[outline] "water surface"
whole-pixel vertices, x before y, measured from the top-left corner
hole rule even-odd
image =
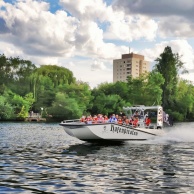
[[[144,142],[128,142],[122,145],[106,145],[88,144],[67,135],[61,126],[57,123],[53,124],[37,123],[0,123],[0,193],[72,193],[169,193],[192,193],[194,190],[194,127],[194,123],[184,123],[175,125],[165,136]]]

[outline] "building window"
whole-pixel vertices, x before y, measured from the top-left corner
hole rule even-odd
[[[122,65],[119,66],[122,67]]]
[[[131,65],[132,64],[127,64],[127,67],[130,67]]]
[[[127,70],[131,70],[131,68],[127,68]]]

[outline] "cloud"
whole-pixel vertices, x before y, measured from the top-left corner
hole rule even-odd
[[[194,22],[189,22],[188,19],[186,19],[182,17],[176,16],[177,17],[172,16],[170,19],[170,23],[169,20],[169,18],[165,18],[160,21],[159,24],[159,34],[160,36],[165,38],[170,36],[171,37],[193,37],[194,35]]]
[[[106,67],[103,62],[100,62],[95,60],[91,66],[91,70],[94,71],[98,70],[102,70],[106,69]]]
[[[113,6],[115,10],[121,10],[130,15],[142,15],[155,18],[159,27],[159,31],[158,32],[160,36],[165,37],[169,36],[174,37],[193,37],[194,35],[194,1],[192,0],[183,1],[181,0],[170,0],[172,1],[166,0],[159,1],[153,0],[124,0],[120,1],[116,0],[115,2],[114,0],[114,6]]]
[[[113,59],[121,58],[121,54],[128,53],[129,43],[132,51],[145,55],[146,59],[153,62],[163,51],[165,46],[171,46],[172,50],[182,55],[182,60],[187,68],[192,71],[194,62],[194,51],[192,47],[192,42],[188,42],[187,37],[194,37],[194,11],[193,13],[194,4],[193,0],[181,1],[183,0],[174,0],[170,1],[166,0],[159,1],[153,0],[124,0],[120,1],[87,0],[82,1],[62,0],[59,1],[58,10],[52,11],[53,2],[49,0],[45,1],[31,0],[17,0],[10,3],[0,0],[0,53],[4,53],[7,56],[19,56],[24,59],[30,60],[37,65],[46,64],[54,64],[66,67],[72,69],[75,76],[86,81],[91,81],[93,86],[98,83],[106,81],[112,81],[112,67]],[[172,41],[170,37],[176,37]]]
[[[45,2],[41,1],[35,1],[29,0],[27,1],[17,1],[14,5],[6,3],[1,4],[1,10],[0,15],[1,23],[7,24],[2,30],[4,31],[0,30],[1,34],[1,38],[8,42],[12,42],[15,46],[23,50],[23,52],[30,55],[34,55],[38,56],[42,55],[61,56],[71,56],[75,48],[74,44],[75,38],[73,33],[76,29],[79,22],[76,18],[73,18],[67,15],[67,13],[63,11],[57,11],[56,14],[52,14],[49,10],[49,4]],[[4,32],[9,30],[9,34]]]
[[[194,51],[192,47],[188,42],[187,40],[183,39],[178,39],[176,40],[172,40],[167,42],[167,41],[162,42],[155,45],[154,48],[149,49],[145,49],[141,52],[146,56],[147,60],[148,60],[152,62],[157,58],[158,58],[160,54],[165,50],[163,49],[167,46],[169,46],[172,48],[172,52],[174,53],[178,53],[181,58],[180,60],[184,63],[184,65],[188,70],[193,69],[194,69]]]
[[[183,0],[170,0],[172,1],[166,0],[159,1],[151,0],[126,0],[118,1],[120,0],[115,0],[114,3],[114,8],[117,9],[121,9],[130,14],[142,14],[152,16],[166,17],[171,16],[182,16],[187,17],[189,18],[194,16],[193,10],[194,8],[194,4],[193,0],[181,1]]]
[[[111,11],[111,7],[109,6],[107,6],[107,4],[101,0],[88,0],[80,1],[64,0],[60,0],[60,4],[64,9],[65,10],[73,16],[80,19],[81,21],[85,20],[83,21],[89,20],[87,21],[94,20],[98,20],[102,22],[107,20],[109,16],[108,16]]]
[[[84,61],[76,59],[70,59],[69,61],[61,59],[60,58],[59,65],[65,67],[72,71],[77,80],[81,80],[88,83],[93,88],[100,84],[101,83],[106,82],[111,83],[113,80],[112,66],[112,62],[104,60],[105,61],[100,61],[96,60],[90,59]],[[91,71],[91,64],[96,67],[95,71]],[[75,65],[70,65],[72,64],[77,64]]]
[[[111,5],[108,5],[101,0],[95,0],[77,1],[61,0],[60,3],[66,11],[67,10],[73,17],[79,18],[80,22],[84,23],[87,21],[94,21],[100,25],[105,28],[104,38],[109,40],[109,39],[129,41],[129,42],[135,39],[141,38],[143,37],[149,40],[153,40],[155,37],[157,28],[158,28],[157,24],[154,20],[149,18],[145,16],[140,16],[142,15],[134,16],[129,14],[123,13],[125,12],[119,10],[113,9]]]
[[[156,34],[158,26],[156,22],[152,19],[149,18],[145,16],[141,16],[139,15],[135,17],[127,15],[124,15],[124,13],[121,13],[120,16],[111,21],[110,24],[107,29],[107,32],[105,32],[105,38],[108,39],[112,39],[121,40],[129,42],[140,39],[140,38],[144,38],[150,41],[154,40],[154,39],[156,36]]]
[[[21,56],[19,57],[24,57],[24,54],[22,50],[20,49],[19,49],[12,44],[10,43],[5,42],[1,42],[0,47],[0,55],[1,53],[3,54],[7,57],[16,57]],[[1,34],[0,37],[1,39]]]

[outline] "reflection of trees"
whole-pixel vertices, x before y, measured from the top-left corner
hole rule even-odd
[[[179,145],[175,144],[176,145],[170,144],[166,145],[154,144],[126,143],[122,145],[111,145],[89,144],[81,144],[73,145],[68,148],[65,153],[68,157],[74,159],[74,161],[80,168],[81,172],[90,171],[90,178],[96,178],[97,175],[102,178],[98,181],[101,181],[107,184],[109,182],[112,188],[116,188],[121,191],[132,192],[136,191],[140,192],[151,191],[147,193],[175,193],[184,192],[185,187],[179,188],[187,183],[188,187],[189,181],[186,176],[184,161],[184,151],[182,155],[178,155]],[[69,157],[70,153],[74,155],[73,157]]]

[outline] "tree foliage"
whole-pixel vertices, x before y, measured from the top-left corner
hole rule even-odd
[[[0,120],[4,120],[8,119],[7,120],[12,118],[14,114],[14,111],[12,105],[8,103],[6,98],[4,96],[0,96]]]
[[[155,71],[161,73],[164,79],[164,82],[161,87],[163,92],[162,93],[162,104],[164,108],[171,108],[174,106],[175,98],[177,90],[178,76],[179,71],[184,70],[185,73],[185,70],[182,61],[181,62],[179,54],[174,54],[169,46],[166,46],[164,50],[156,60]]]
[[[18,57],[14,58],[10,57],[10,58],[5,57],[5,55],[0,55],[0,88],[2,89],[5,84],[11,91],[16,93],[20,95],[25,95],[25,94],[30,92],[30,76],[32,73],[36,68],[36,67],[32,62],[27,60],[23,60]],[[22,84],[22,87],[18,87],[21,86]]]
[[[0,119],[24,119],[32,109],[35,113],[40,113],[42,108],[44,109],[44,116],[58,120],[78,118],[83,114],[90,114],[94,115],[99,113],[109,115],[113,113],[117,114],[122,110],[123,106],[144,105],[148,106],[162,104],[165,110],[177,120],[182,121],[187,119],[194,120],[194,88],[193,83],[180,79],[178,75],[182,72],[186,72],[178,54],[174,54],[170,47],[166,47],[163,52],[156,60],[156,64],[154,70],[137,78],[133,78],[129,76],[127,82],[105,83],[100,84],[97,88],[91,89],[87,83],[76,81],[71,71],[65,68],[54,65],[43,65],[37,68],[31,61],[20,59],[19,57],[13,58],[8,58],[4,55],[0,55]]]
[[[82,110],[80,108],[78,103],[75,98],[69,98],[66,94],[58,92],[56,95],[55,101],[53,102],[52,106],[47,109],[48,114],[54,118],[54,119],[58,120],[71,119],[75,119],[80,118],[82,114]]]

